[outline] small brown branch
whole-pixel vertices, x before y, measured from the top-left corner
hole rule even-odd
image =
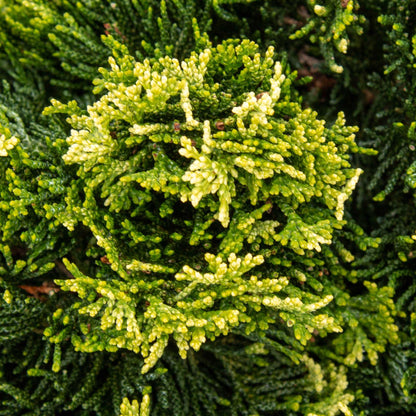
[[[65,266],[60,260],[56,260],[54,261],[56,268],[66,276],[71,279],[74,279],[74,277],[72,274]]]

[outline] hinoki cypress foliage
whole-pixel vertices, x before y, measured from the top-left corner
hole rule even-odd
[[[230,18],[229,8],[235,3],[243,5],[250,0],[209,0],[163,1],[149,0],[142,1],[120,0],[116,1],[86,0],[81,2],[73,0],[58,1],[40,0],[1,0],[0,5],[0,42],[3,54],[13,61],[17,61],[26,68],[36,67],[53,85],[77,91],[89,87],[89,81],[95,78],[98,67],[107,65],[107,59],[111,51],[101,41],[101,36],[110,34],[127,45],[139,59],[152,56],[172,55],[181,58],[198,46],[194,35],[195,31],[204,33],[210,30],[213,19],[219,20],[220,25]],[[222,33],[215,33],[220,39]]]
[[[307,3],[311,12],[308,22],[289,37],[293,39],[300,38],[309,35],[310,42],[319,44],[322,54],[329,66],[330,70],[336,73],[342,73],[343,67],[335,62],[335,50],[346,55],[350,41],[347,31],[352,28],[352,32],[360,35],[363,31],[361,26],[365,21],[365,16],[355,14],[360,6],[357,0],[325,1],[321,2],[314,0],[309,0]]]
[[[413,188],[414,184],[414,30],[412,24],[415,12],[412,2],[332,1],[167,0],[162,2],[129,0],[97,1],[0,0],[0,72],[3,78],[0,94],[0,415],[230,415],[353,415],[412,414],[415,392],[413,247],[415,239]]]
[[[413,2],[392,1],[377,17],[377,22],[384,33],[383,46],[383,65],[378,73],[371,74],[368,83],[369,87],[378,91],[379,95],[375,102],[373,129],[366,130],[379,152],[376,164],[368,169],[371,173],[367,188],[371,190],[373,208],[379,217],[374,233],[382,240],[378,249],[369,251],[367,255],[358,261],[360,275],[372,276],[389,284],[395,291],[395,301],[401,317],[398,321],[402,343],[397,347],[391,348],[382,363],[374,369],[368,370],[368,374],[382,386],[376,404],[379,414],[386,412],[405,414],[412,414],[415,401],[415,359],[414,348],[415,307],[414,296],[416,288],[414,281],[415,274],[414,259],[415,229],[414,177],[415,157],[415,109],[415,83],[416,35],[412,23],[416,10]],[[372,385],[364,387],[369,390],[374,389]]]
[[[337,331],[342,330],[329,315],[311,313],[327,305],[334,297],[329,290],[321,294],[308,293],[291,285],[286,274],[279,273],[279,266],[287,256],[291,257],[291,277],[301,282],[308,279],[296,266],[304,268],[303,255],[309,257],[309,268],[314,269],[313,251],[321,251],[321,245],[331,243],[333,229],[342,227],[343,207],[358,178],[359,171],[351,169],[345,151],[357,149],[353,141],[353,128],[344,127],[343,116],[328,130],[310,109],[303,110],[291,97],[290,78],[283,75],[281,63],[273,61],[272,48],[261,58],[256,45],[248,42],[227,42],[194,55],[180,64],[176,59],[162,58],[152,66],[149,61],[135,62],[123,47],[111,61],[111,71],[103,71],[103,78],[95,81],[97,93],[104,88],[109,91],[84,113],[72,102],[66,105],[56,102],[47,112],[67,112],[73,131],[67,140],[70,146],[63,158],[66,164],[79,164],[77,187],[84,187],[81,196],[73,187],[65,202],[46,207],[47,215],[54,217],[72,232],[79,222],[89,228],[100,249],[97,253],[102,264],[96,280],[66,260],[66,266],[75,278],[59,282],[63,289],[78,293],[83,302],[75,303],[76,318],[68,311],[57,311],[55,317],[65,326],[78,319],[81,333],[71,335],[75,348],[85,351],[129,349],[145,356],[144,373],[157,362],[172,335],[183,358],[190,347],[197,350],[205,340],[228,334],[233,327],[243,324],[245,333],[266,329],[280,317],[294,328],[295,337],[305,345],[314,330]],[[45,333],[58,343],[69,329],[50,329]]]

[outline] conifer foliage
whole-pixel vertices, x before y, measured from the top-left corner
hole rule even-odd
[[[416,229],[414,219],[414,85],[415,35],[412,21],[416,12],[411,1],[369,2],[365,6],[354,0],[259,1],[245,0],[80,0],[0,0],[0,201],[0,415],[121,415],[125,416],[264,415],[410,415],[415,398],[415,322],[413,249]],[[363,38],[380,31],[384,47]],[[382,65],[373,65],[366,49],[371,48]],[[310,92],[325,89],[319,100]]]

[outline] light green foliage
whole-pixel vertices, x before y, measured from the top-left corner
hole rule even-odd
[[[393,290],[389,287],[378,288],[375,283],[363,282],[368,290],[368,294],[350,298],[345,292],[337,298],[338,305],[342,307],[348,305],[346,309],[339,308],[343,316],[340,320],[343,324],[344,331],[334,342],[335,350],[338,357],[343,357],[341,362],[348,366],[364,360],[364,354],[367,354],[368,359],[373,366],[377,363],[379,353],[385,352],[385,346],[390,343],[394,344],[399,342],[398,329],[394,322],[395,308],[392,298],[393,294]]]
[[[9,0],[0,0],[0,74],[5,78],[0,93],[0,416],[47,415],[226,416],[412,414],[415,400],[415,321],[414,246],[416,227],[414,207],[414,110],[415,8],[412,0],[377,1],[329,0],[261,1],[239,0]],[[288,68],[288,61],[312,82],[308,85]],[[378,148],[378,164],[373,150],[361,148],[356,141]],[[351,198],[360,176],[360,200]],[[323,73],[322,55],[333,73]],[[347,126],[345,121],[361,123],[362,129]],[[375,31],[359,38],[362,28]]]
[[[310,416],[334,416],[340,412],[346,416],[352,416],[353,414],[348,406],[350,402],[354,400],[354,395],[345,392],[348,385],[346,374],[346,369],[342,367],[337,368],[333,365],[329,365],[327,370],[328,374],[324,374],[320,365],[314,362],[311,358],[305,357],[304,361],[310,372],[310,377],[313,377],[315,382],[314,388],[316,393],[323,395],[322,400],[305,406],[304,413]],[[331,392],[325,397],[324,391]]]
[[[70,191],[65,201],[66,207],[49,209],[48,213],[71,231],[80,223],[89,228],[107,266],[99,268],[96,277],[89,277],[73,264],[64,263],[74,278],[58,282],[62,289],[78,293],[82,300],[64,312],[56,311],[54,325],[44,332],[56,344],[70,335],[76,349],[89,352],[125,348],[141,353],[146,359],[142,372],[147,372],[162,355],[172,335],[183,358],[190,347],[196,350],[208,339],[228,334],[233,328],[242,325],[246,334],[265,330],[279,319],[294,327],[295,338],[304,346],[316,330],[324,333],[342,330],[335,320],[326,314],[314,314],[332,300],[331,287],[320,294],[309,293],[290,284],[287,276],[274,267],[289,253],[293,268],[307,252],[313,265],[313,251],[320,252],[322,245],[331,243],[333,229],[342,228],[344,204],[354,188],[360,171],[350,167],[348,152],[361,150],[354,143],[355,128],[345,127],[343,115],[328,129],[310,109],[303,110],[291,91],[292,74],[285,74],[280,63],[274,61],[272,47],[262,56],[253,42],[229,41],[191,56],[183,62],[167,57],[154,61],[135,62],[123,45],[110,38],[108,42],[117,49],[110,61],[111,70],[101,69],[102,77],[95,81],[96,92],[106,92],[84,112],[73,101],[65,105],[55,101],[46,113],[67,113],[73,130],[67,140],[69,148],[63,158],[67,164],[78,164],[78,174],[84,185],[84,195]],[[307,279],[303,272],[293,269],[292,273],[301,281]],[[79,321],[80,333],[70,332],[74,320]],[[190,256],[182,255],[187,244]]]
[[[140,406],[137,400],[133,400],[131,403],[127,398],[124,398],[122,403],[120,407],[120,416],[150,416],[150,398],[149,394],[152,390],[150,389],[144,393]]]

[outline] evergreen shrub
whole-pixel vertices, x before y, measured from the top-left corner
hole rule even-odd
[[[259,1],[247,0],[58,0],[0,0],[0,225],[0,415],[134,415],[138,416],[249,415],[412,415],[416,392],[414,247],[415,129],[414,75],[416,54],[415,5],[411,0],[378,1],[332,0]]]

